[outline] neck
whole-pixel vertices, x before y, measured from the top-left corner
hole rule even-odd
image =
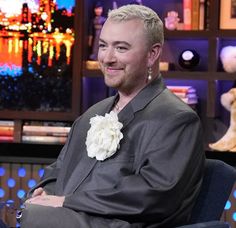
[[[118,113],[128,104],[131,99],[126,99],[128,98],[123,99],[122,100],[120,96],[119,98],[115,104],[113,108],[113,112],[114,111]]]
[[[127,95],[120,92],[118,92],[119,96],[119,97],[113,108],[113,112],[114,111],[118,113],[134,98],[132,97],[135,97],[137,93],[135,94],[133,94]]]
[[[119,97],[116,103],[113,108],[113,112],[114,111],[118,113],[135,97],[140,91],[150,83],[156,78],[159,76],[159,71],[158,74],[153,74],[156,76],[154,77],[149,81],[145,83],[144,84],[144,85],[135,91],[134,91],[131,93],[127,93],[122,91],[118,91]]]

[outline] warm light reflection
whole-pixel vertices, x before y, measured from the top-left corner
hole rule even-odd
[[[13,73],[16,72],[17,72],[17,76],[19,71],[18,68],[20,69],[21,68],[22,60],[22,47],[20,47],[20,42],[18,38],[12,37],[14,38],[5,39],[0,37],[1,49],[0,61],[1,71],[5,68],[7,73],[5,73],[2,75],[7,75],[11,70],[12,68]]]
[[[11,38],[8,42],[8,53],[12,53],[13,46],[12,41],[12,40]]]
[[[39,57],[41,57],[42,53],[41,45],[42,41],[40,40],[39,40],[36,46],[36,50],[38,58]]]
[[[69,66],[70,62],[71,48],[71,42],[66,40],[64,42],[66,47],[66,51],[67,63]]]
[[[17,76],[21,72],[17,69],[23,68],[23,52],[27,54],[26,58],[30,65],[33,61],[33,53],[35,53],[37,57],[37,62],[40,66],[42,54],[48,55],[48,63],[47,61],[48,66],[52,66],[52,62],[53,58],[58,60],[62,52],[62,47],[66,49],[63,51],[66,57],[66,62],[69,66],[71,57],[71,51],[74,40],[72,36],[60,34],[56,34],[56,36],[52,35],[45,34],[42,39],[42,34],[38,38],[34,36],[27,39],[23,40],[19,37],[13,35],[12,33],[12,37],[6,38],[0,36],[0,47],[1,51],[0,60],[0,65],[8,66],[7,71],[9,75],[10,69],[14,69],[10,75],[14,76],[14,72],[17,72]],[[2,73],[3,67],[1,71]]]
[[[51,66],[52,66],[52,61],[54,54],[54,48],[52,44],[52,42],[50,42],[49,53],[49,61],[48,65]]]
[[[19,53],[19,48],[22,48],[22,42],[20,42],[20,40],[16,38],[14,40],[14,46],[15,50],[14,48],[15,52],[15,53]]]
[[[32,38],[29,38],[28,41],[28,49],[27,47],[28,53],[28,60],[27,58],[28,62],[31,62],[33,53],[33,49],[32,46],[33,46],[33,42]]]

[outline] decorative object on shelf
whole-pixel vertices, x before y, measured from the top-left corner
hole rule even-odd
[[[192,9],[192,0],[183,0],[183,16],[184,30],[191,30],[192,26],[192,13],[191,15]]]
[[[134,4],[143,5],[142,2],[142,0],[135,0],[128,3],[130,4]]]
[[[219,24],[220,29],[236,29],[236,1],[234,0],[221,0],[220,9],[220,26]]]
[[[187,104],[192,106],[197,104],[198,102],[198,98],[196,93],[196,89],[194,87],[190,86],[180,86],[176,85],[174,86],[168,85],[167,88],[173,93],[180,98],[183,102],[187,103]]]
[[[116,153],[120,146],[119,142],[123,137],[121,130],[123,126],[123,124],[119,122],[117,114],[115,112],[111,111],[110,113],[106,113],[105,116],[96,116],[91,118],[90,121],[91,126],[87,133],[86,144],[87,149],[89,157],[94,158],[94,156],[97,160],[102,161],[106,159]]]
[[[88,45],[91,49],[91,54],[89,55],[89,59],[92,60],[97,60],[98,47],[99,39],[100,34],[102,27],[106,20],[106,17],[102,16],[103,12],[103,5],[100,3],[102,2],[97,2],[94,7],[94,12],[95,16],[90,23],[89,30],[89,36]]]
[[[199,30],[200,14],[200,0],[192,0],[191,13],[191,29],[194,30]]]
[[[25,122],[25,123],[22,128],[22,139],[21,137],[22,142],[27,143],[36,143],[41,144],[39,143],[48,144],[64,144],[66,141],[71,127],[66,124],[60,123],[60,125],[57,125],[57,123],[40,123],[43,125],[32,124]],[[51,125],[46,125],[49,124]]]
[[[227,46],[223,48],[222,48],[220,53],[220,57],[224,70],[229,73],[233,73],[236,72],[236,46]]]
[[[0,123],[0,142],[13,142],[14,140],[14,121],[7,121],[1,120]]]
[[[166,29],[171,30],[176,30],[178,26],[178,24],[180,20],[180,18],[178,16],[178,12],[174,11],[170,11],[167,13],[167,17],[165,19],[165,25]]]
[[[169,69],[169,62],[165,62],[161,61],[159,64],[160,71],[168,71]]]
[[[209,147],[214,150],[223,151],[229,151],[236,152],[236,88],[232,88],[226,93],[222,94],[221,99],[221,103],[229,112],[230,110],[230,125],[227,131],[223,137],[216,142],[211,144],[209,144]]]
[[[205,0],[200,0],[199,5],[199,30],[204,30],[205,26],[205,13],[206,15],[205,10],[206,12],[205,7]]]
[[[179,64],[182,68],[187,69],[192,69],[198,65],[200,60],[200,56],[199,55],[195,50],[187,49],[183,51],[182,51],[179,57]]]
[[[100,69],[98,61],[87,60],[86,63],[86,69],[89,70],[96,70]]]
[[[111,8],[116,9],[118,8],[117,2],[115,1],[113,1],[112,5],[114,6]]]

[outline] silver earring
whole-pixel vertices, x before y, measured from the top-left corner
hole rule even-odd
[[[152,68],[150,66],[148,69],[148,80],[150,81],[152,78]]]

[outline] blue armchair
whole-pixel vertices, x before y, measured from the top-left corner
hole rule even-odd
[[[225,228],[230,227],[228,223],[220,221],[221,216],[224,210],[225,205],[230,195],[233,186],[236,180],[236,169],[222,161],[213,159],[206,159],[206,165],[205,172],[202,187],[200,193],[198,197],[195,205],[193,209],[192,214],[189,225],[181,226],[181,228],[198,228],[202,227],[211,228]]]

